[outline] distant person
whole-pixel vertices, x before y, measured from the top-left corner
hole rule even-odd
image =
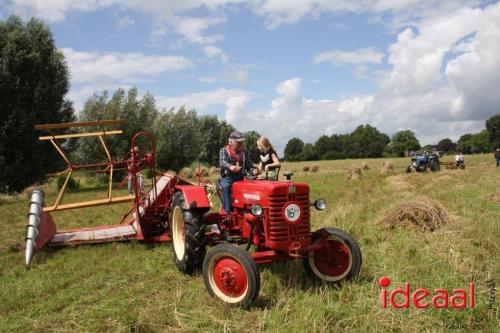
[[[460,152],[455,155],[456,167],[458,168],[463,166],[464,164],[464,154],[461,152]]]
[[[261,174],[257,179],[267,179],[276,180],[277,176],[276,169],[280,167],[280,162],[276,152],[267,137],[261,136],[257,141],[257,146],[260,153],[260,160],[258,170]]]
[[[221,177],[219,182],[221,187],[223,206],[225,213],[229,213],[232,211],[231,202],[231,189],[233,182],[244,180],[244,171],[250,171],[253,166],[248,151],[244,149],[244,143],[245,139],[239,131],[235,130],[230,135],[228,145],[220,149],[220,175]]]
[[[500,165],[500,148],[497,148],[494,157],[495,155],[496,163],[496,167],[499,167]]]

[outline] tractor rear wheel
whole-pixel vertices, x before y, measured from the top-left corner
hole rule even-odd
[[[203,264],[203,276],[205,285],[211,295],[232,306],[247,308],[251,305],[259,293],[260,289],[260,275],[255,262],[251,256],[247,252],[236,246],[226,243],[222,243],[212,248],[205,257]]]
[[[433,172],[439,171],[440,169],[440,167],[439,162],[433,161],[430,164],[430,170]]]
[[[321,249],[310,253],[308,257],[304,258],[303,262],[306,272],[322,281],[328,282],[339,283],[344,280],[351,280],[358,276],[362,262],[362,255],[358,244],[349,234],[342,230],[335,228],[325,228],[317,231],[312,234],[312,243],[323,243],[324,245]],[[325,238],[325,231],[327,235]]]
[[[173,248],[174,254],[174,260],[176,265],[180,271],[186,274],[193,274],[200,270],[203,262],[204,257],[206,252],[204,224],[203,217],[204,210],[192,209],[184,209],[184,195],[180,192],[176,192],[173,198],[172,205],[171,227]]]

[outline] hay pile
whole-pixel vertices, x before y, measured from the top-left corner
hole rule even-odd
[[[179,173],[179,176],[183,178],[192,178],[193,176],[193,172],[191,168],[189,167],[184,167],[186,168],[181,169]]]
[[[304,166],[302,169],[303,172],[309,172],[310,171],[310,167],[308,166]]]
[[[487,200],[494,203],[500,203],[500,192],[497,192],[488,196]]]
[[[311,172],[318,172],[319,170],[319,165],[315,165],[311,167]]]
[[[365,162],[361,164],[361,168],[364,170],[368,170],[370,169],[369,165]]]
[[[381,174],[390,174],[394,173],[394,164],[392,162],[388,161],[384,161],[381,171]]]
[[[219,172],[219,168],[215,167],[211,167],[208,172],[209,176],[218,175],[220,171]]]
[[[398,206],[388,215],[380,221],[380,223],[390,229],[401,228],[415,228],[424,231],[433,231],[439,228],[443,225],[450,223],[452,219],[450,215],[440,203],[434,200],[424,197],[422,197],[417,200],[405,203]]]
[[[399,192],[410,191],[413,189],[413,185],[412,185],[408,182],[405,180],[404,176],[400,175],[393,175],[395,176],[390,176],[386,178],[385,179],[386,184],[394,191]]]
[[[348,169],[346,177],[347,179],[352,180],[358,179],[362,177],[362,169],[360,168],[354,167],[350,167],[352,168]]]

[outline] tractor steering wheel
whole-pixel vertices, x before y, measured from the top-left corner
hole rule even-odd
[[[259,169],[251,165],[251,167],[243,169],[243,173],[246,178],[250,180],[255,180],[257,177],[254,172],[256,170],[258,170]]]

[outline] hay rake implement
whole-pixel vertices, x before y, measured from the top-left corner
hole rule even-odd
[[[132,150],[119,160],[113,160],[106,141],[107,136],[123,134],[121,130],[104,130],[105,127],[126,124],[125,120],[107,120],[105,121],[36,125],[35,129],[48,131],[62,129],[88,127],[102,127],[101,131],[73,134],[40,136],[39,140],[50,142],[67,164],[66,169],[58,175],[66,174],[66,178],[53,204],[46,206],[44,191],[39,187],[31,193],[26,244],[26,266],[29,267],[35,252],[46,246],[58,246],[128,240],[161,241],[170,241],[168,230],[168,212],[170,201],[177,184],[177,190],[182,190],[184,181],[172,174],[165,173],[157,177],[155,167],[155,145],[153,137],[145,132],[140,132],[134,135],[131,141]],[[130,202],[131,206],[129,211],[117,224],[94,227],[65,230],[58,230],[51,214],[63,210],[87,208],[105,205],[121,204]],[[80,170],[107,173],[109,177],[107,196],[101,199],[70,203],[63,203],[64,198],[70,179],[75,172]],[[97,137],[102,145],[106,158],[105,162],[90,164],[77,164],[71,161],[60,142],[63,140],[83,138],[84,137]],[[114,171],[121,168],[127,168],[131,187],[129,195],[113,196],[113,175]],[[150,168],[152,177],[149,191],[144,192],[141,171],[146,168]],[[142,155],[137,148],[137,142],[140,137],[145,137],[149,142],[149,151]],[[185,196],[192,197],[192,190]]]

